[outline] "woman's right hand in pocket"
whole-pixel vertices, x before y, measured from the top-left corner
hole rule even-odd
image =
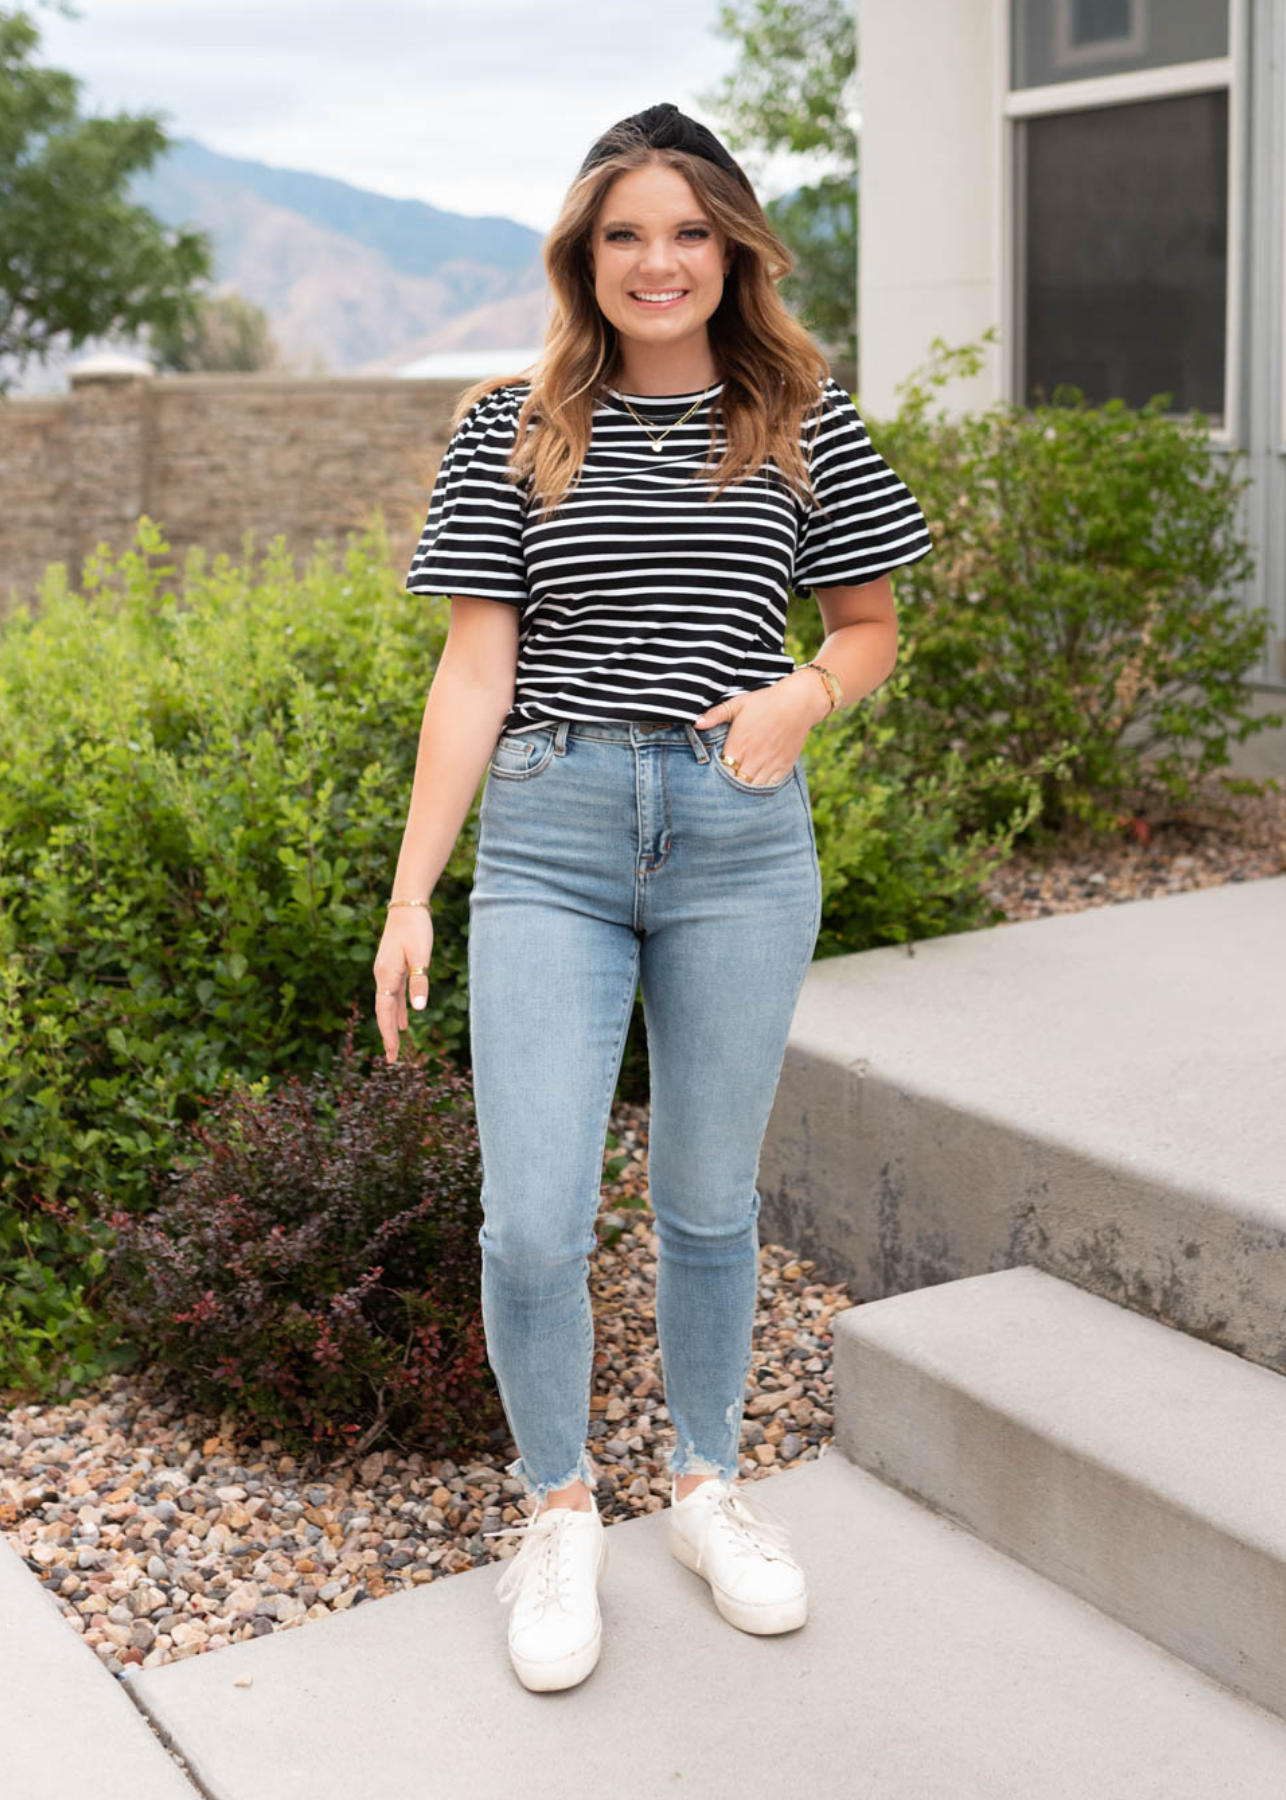
[[[419,1010],[427,1004],[428,976],[433,940],[433,930],[429,907],[410,906],[390,910],[374,965],[376,1017],[389,1063],[397,1062],[401,1032],[408,1028],[408,999]]]

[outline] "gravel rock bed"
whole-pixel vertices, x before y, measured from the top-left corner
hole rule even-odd
[[[271,1439],[238,1442],[225,1421],[182,1415],[147,1372],[112,1377],[69,1403],[13,1407],[0,1421],[0,1529],[57,1600],[70,1625],[118,1676],[131,1664],[147,1668],[273,1632],[518,1553],[521,1537],[486,1541],[480,1534],[525,1519],[530,1505],[500,1459],[466,1464],[376,1450],[356,1464],[342,1459],[308,1471]],[[597,1499],[606,1522],[660,1510],[670,1495],[664,1458],[672,1441],[655,1339],[655,1230],[651,1211],[630,1205],[645,1183],[646,1109],[619,1105],[613,1114],[614,1160],[626,1159],[600,1211],[600,1244],[590,1266],[597,1339],[589,1444],[600,1473]],[[814,1266],[765,1243],[740,1465],[742,1479],[814,1458],[831,1441],[831,1319],[852,1300],[844,1289],[809,1280]]]
[[[516,1554],[522,1539],[484,1540],[482,1533],[525,1518],[528,1504],[499,1459],[466,1464],[381,1451],[307,1472],[273,1440],[237,1441],[229,1421],[183,1415],[147,1371],[113,1378],[60,1405],[19,1405],[0,1415],[0,1530],[56,1599],[70,1625],[115,1674],[212,1651]],[[658,1510],[669,1502],[664,1458],[672,1441],[654,1333],[655,1230],[646,1198],[647,1108],[618,1104],[612,1119],[616,1177],[604,1191],[598,1249],[590,1264],[597,1339],[589,1443],[600,1473],[598,1502],[607,1522]],[[1019,853],[992,875],[987,892],[1009,921],[1286,873],[1286,794],[1227,797],[1213,780],[1197,802],[1124,830],[1119,843]],[[814,1266],[780,1245],[762,1244],[754,1350],[742,1439],[741,1478],[752,1479],[820,1456],[832,1442],[832,1318],[855,1301],[844,1286],[813,1280]]]
[[[1286,790],[1258,795],[1228,794],[1217,776],[1208,776],[1192,800],[1171,806],[1163,816],[1134,817],[1115,842],[1094,842],[1070,832],[1050,851],[1040,853],[1021,847],[986,882],[987,897],[1004,909],[1007,923],[1116,903],[1286,874]]]

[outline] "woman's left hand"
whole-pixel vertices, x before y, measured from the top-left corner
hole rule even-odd
[[[737,779],[752,784],[771,785],[790,773],[812,726],[829,711],[828,698],[820,682],[810,675],[806,684],[787,677],[767,687],[740,694],[714,705],[692,722],[701,729],[732,720],[731,728],[720,749],[724,758],[735,762]]]

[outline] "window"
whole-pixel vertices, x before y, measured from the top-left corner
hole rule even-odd
[[[1197,408],[1222,421],[1224,403],[1227,263],[1227,93],[1218,91],[1040,117],[1025,122],[1024,184],[1026,403],[1049,397],[1058,381],[1076,383],[1092,402],[1116,396],[1134,407],[1165,391],[1175,412]]]
[[[1232,81],[1227,0],[1011,0],[1013,81],[1005,109],[1012,123],[1013,269],[1012,388],[1022,405],[1048,400],[1059,384],[1074,384],[1094,405],[1116,396],[1135,407],[1164,392],[1174,413],[1200,409],[1217,429],[1226,429],[1233,271],[1230,266],[1230,113]]]

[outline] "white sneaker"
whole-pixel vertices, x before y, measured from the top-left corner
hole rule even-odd
[[[702,1481],[682,1500],[675,1499],[676,1482],[672,1477],[669,1546],[676,1559],[709,1582],[718,1611],[728,1622],[749,1633],[770,1634],[794,1629],[806,1622],[808,1605],[805,1573],[789,1551],[787,1522],[757,1499],[752,1509],[745,1487],[716,1476]]]
[[[601,1619],[596,1584],[607,1562],[607,1535],[592,1492],[588,1509],[548,1506],[521,1523],[483,1534],[490,1537],[521,1533],[523,1541],[518,1553],[506,1563],[494,1589],[498,1602],[514,1601],[508,1624],[508,1649],[514,1669],[527,1689],[545,1691],[574,1686],[590,1674],[598,1661],[601,1644]]]

